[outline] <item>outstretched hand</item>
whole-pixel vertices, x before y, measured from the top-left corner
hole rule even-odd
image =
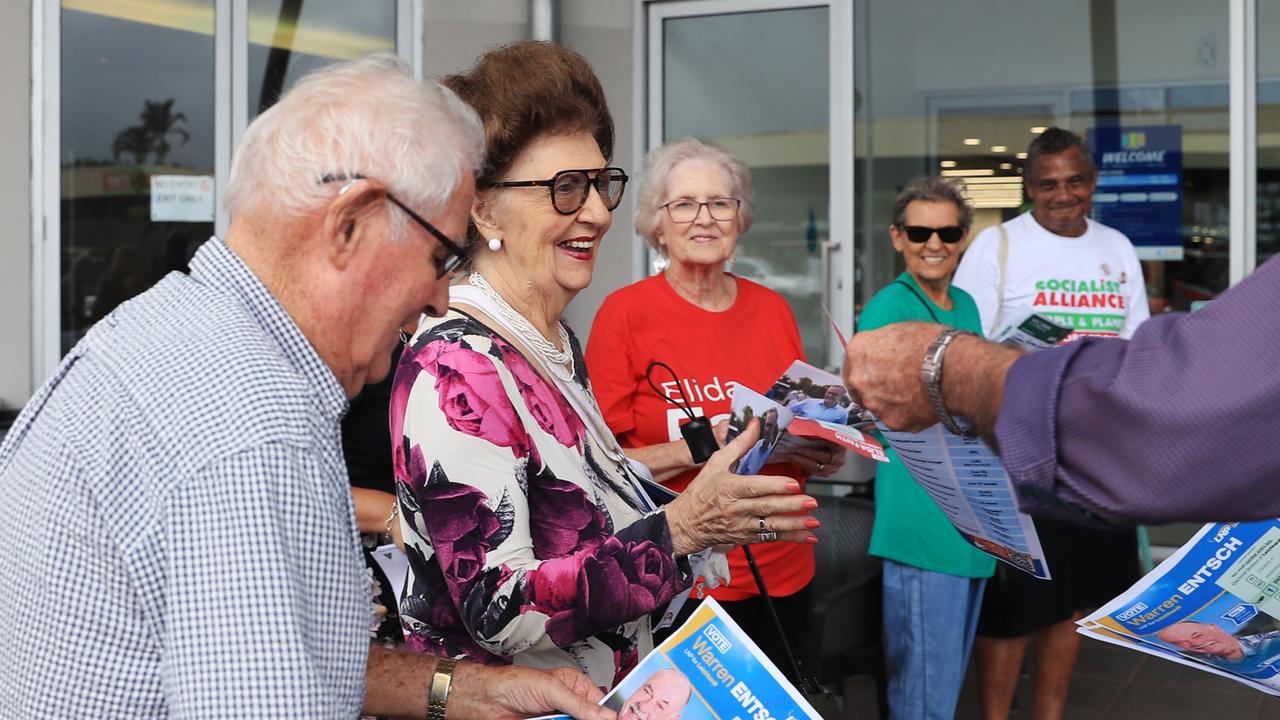
[[[846,462],[846,447],[820,438],[795,436],[787,434],[779,441],[769,458],[769,462],[788,462],[801,468],[809,476],[829,477],[839,471]]]
[[[941,325],[918,322],[901,322],[871,331],[857,333],[847,347],[843,377],[854,401],[871,412],[885,425],[893,430],[920,431],[938,422],[937,414],[927,398],[921,372],[925,353],[938,335],[948,329]],[[950,415],[964,417],[979,435],[991,439],[1002,403],[1005,381],[1011,367],[1024,354],[1020,349],[991,342],[969,335],[959,335],[945,351],[942,374],[942,395]]]
[[[920,369],[926,351],[938,334],[946,330],[945,326],[920,322],[900,322],[879,329],[857,333],[847,346],[842,378],[850,391],[852,400],[873,413],[882,423],[894,430],[920,431],[937,422],[937,416],[926,395]]]
[[[753,446],[760,434],[760,422],[754,419],[740,435],[710,458],[682,495],[667,505],[665,509],[676,554],[687,555],[718,544],[745,544],[760,541],[762,519],[765,532],[774,533],[777,540],[816,543],[818,538],[812,533],[821,523],[807,513],[818,506],[816,500],[800,493],[800,485],[795,479],[779,476],[742,476],[730,472],[730,467]]]

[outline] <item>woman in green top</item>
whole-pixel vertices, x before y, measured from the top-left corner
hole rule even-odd
[[[884,559],[884,626],[889,664],[889,702],[891,718],[953,718],[974,635],[985,581],[994,571],[994,560],[968,544],[886,444],[890,463],[880,465],[875,481],[876,515],[869,552]],[[911,181],[895,200],[890,232],[895,250],[902,254],[907,270],[873,297],[862,312],[858,330],[870,330],[901,321],[929,321],[982,334],[979,312],[971,295],[950,285],[965,238],[972,223],[973,211],[957,187],[940,178],[928,177]]]

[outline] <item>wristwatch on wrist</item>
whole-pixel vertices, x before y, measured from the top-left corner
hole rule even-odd
[[[947,410],[942,393],[943,359],[945,350],[956,337],[963,334],[973,334],[966,331],[951,328],[939,334],[933,341],[925,352],[921,370],[921,376],[926,394],[939,420],[947,430],[957,435],[965,437],[976,437],[971,425],[958,418],[953,417]]]
[[[437,662],[430,686],[426,716],[426,720],[445,720],[446,705],[450,691],[452,676],[458,660],[451,658],[439,658]]]

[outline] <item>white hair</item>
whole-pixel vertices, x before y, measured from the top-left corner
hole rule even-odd
[[[666,143],[650,151],[646,157],[641,189],[638,196],[634,222],[636,232],[647,240],[652,249],[658,250],[656,235],[661,223],[662,203],[672,171],[684,161],[699,160],[720,168],[729,182],[731,195],[740,200],[737,220],[739,233],[745,234],[751,227],[754,217],[754,199],[749,168],[743,160],[719,145],[689,137]]]
[[[392,53],[378,53],[356,61],[331,64],[302,78],[273,106],[251,122],[233,159],[224,205],[231,214],[250,209],[272,208],[293,216],[305,215],[331,199],[338,188],[321,180],[325,177],[363,176],[380,181],[403,202],[429,219],[444,209],[467,172],[478,172],[484,153],[483,127],[475,112],[448,89],[436,83],[416,81],[410,68]],[[402,238],[408,225],[404,212],[391,214],[393,237]]]

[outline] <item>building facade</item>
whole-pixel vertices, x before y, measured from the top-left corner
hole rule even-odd
[[[1095,197],[1095,215],[1138,241],[1153,311],[1187,308],[1236,282],[1280,247],[1280,35],[1280,0],[1091,0],[1087,2],[1015,2],[1008,0],[360,0],[32,0],[0,5],[0,49],[8,69],[0,79],[0,206],[10,230],[0,254],[0,408],[20,408],[83,331],[117,304],[184,264],[196,245],[227,224],[218,202],[236,141],[250,119],[309,67],[378,50],[395,50],[427,78],[463,69],[491,45],[547,34],[588,56],[602,79],[617,126],[616,163],[636,175],[645,150],[688,134],[718,141],[744,157],[753,169],[758,207],[756,226],[741,242],[733,270],[777,289],[792,302],[811,362],[835,365],[841,352],[824,309],[848,332],[861,305],[901,270],[887,234],[891,199],[913,177],[938,172],[958,179],[978,208],[978,229],[1011,217],[1022,208],[1020,155],[1040,128],[1059,124],[1089,137],[1105,175]],[[651,272],[649,252],[631,230],[633,188],[604,244],[594,283],[570,306],[569,319],[584,336],[604,295]]]

